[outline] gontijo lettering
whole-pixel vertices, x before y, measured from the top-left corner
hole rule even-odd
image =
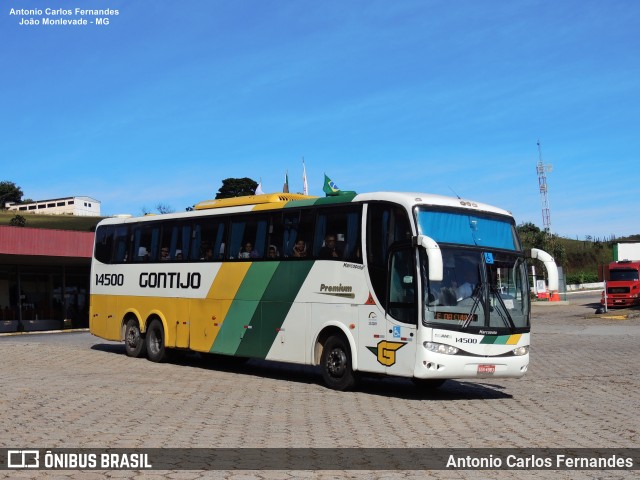
[[[144,272],[140,274],[139,281],[139,286],[143,288],[171,288],[194,289],[199,289],[201,285],[201,274],[197,272],[182,274],[179,272]]]

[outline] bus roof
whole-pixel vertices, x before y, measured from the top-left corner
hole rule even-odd
[[[278,193],[255,195],[204,201],[194,206],[195,211],[127,218],[111,218],[103,220],[100,224],[107,224],[126,223],[134,221],[147,220],[151,221],[194,216],[206,215],[208,211],[216,209],[217,213],[239,213],[260,210],[272,210],[283,208],[340,204],[356,202],[386,201],[399,204],[410,210],[415,206],[422,205],[466,209],[475,212],[487,212],[512,217],[511,213],[503,209],[486,204],[470,200],[440,195],[416,192],[387,192],[383,191],[360,194],[352,192],[348,194],[322,197],[308,196],[300,194]]]

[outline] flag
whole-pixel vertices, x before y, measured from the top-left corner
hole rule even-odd
[[[289,193],[289,185],[288,174],[288,170],[285,175],[285,182],[283,188],[283,192],[285,193]]]
[[[327,196],[339,195],[340,190],[336,184],[325,174],[325,181],[323,189]]]
[[[262,186],[261,181],[260,181],[257,186],[255,190],[255,195],[259,195],[264,194],[263,189],[262,191]]]
[[[308,195],[308,186],[306,173],[306,169],[304,159],[303,160],[303,193],[304,195]]]

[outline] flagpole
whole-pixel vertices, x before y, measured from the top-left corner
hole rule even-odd
[[[304,157],[302,157],[303,169],[303,193],[304,195],[308,195],[308,186],[306,172],[306,167],[304,159]]]

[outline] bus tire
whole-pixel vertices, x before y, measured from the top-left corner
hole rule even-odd
[[[415,386],[418,390],[426,392],[434,390],[438,388],[444,384],[448,380],[444,379],[423,379],[413,378],[412,380]]]
[[[125,329],[125,346],[126,354],[130,357],[139,358],[144,356],[146,352],[145,338],[141,333],[137,319],[132,318],[127,321]]]
[[[158,319],[154,319],[150,323],[145,336],[147,353],[148,359],[153,362],[160,362],[164,361],[166,357],[165,338],[162,322]]]
[[[335,335],[328,338],[324,346],[321,358],[321,366],[323,379],[327,387],[336,390],[343,391],[348,390],[354,387],[356,382],[356,378],[352,369],[351,354],[348,343],[344,337]]]

